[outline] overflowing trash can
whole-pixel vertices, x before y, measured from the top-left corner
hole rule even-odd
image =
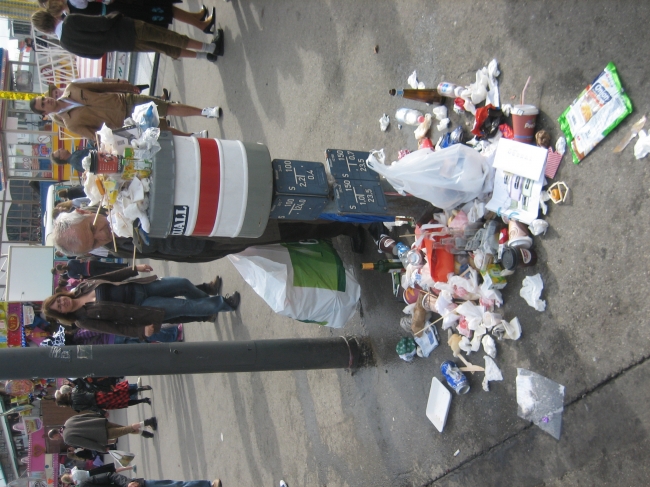
[[[263,234],[268,222],[273,194],[273,178],[270,154],[265,145],[245,143],[241,141],[175,136],[168,132],[161,132],[159,139],[161,150],[155,154],[150,196],[149,213],[151,225],[149,235],[153,237],[179,236],[214,237],[238,237],[257,238]]]

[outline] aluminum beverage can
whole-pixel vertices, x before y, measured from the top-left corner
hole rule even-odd
[[[458,394],[464,394],[469,391],[470,387],[466,377],[459,369],[453,361],[446,361],[441,364],[441,371],[449,386]]]

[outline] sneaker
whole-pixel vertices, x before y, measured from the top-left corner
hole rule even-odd
[[[149,426],[155,431],[157,430],[157,426],[158,426],[156,417],[152,417],[150,418],[145,420],[144,423],[145,426]]]
[[[285,481],[283,480],[281,480],[280,483],[280,487],[288,487]]]
[[[142,401],[142,403],[147,404],[151,406],[152,404],[151,399],[149,398],[144,398]]]
[[[216,106],[214,107],[207,107],[202,110],[201,115],[206,117],[209,118],[218,118],[222,115],[222,111],[220,107]]]
[[[141,377],[138,377],[137,381],[137,385],[139,388],[142,387],[142,381]]]
[[[208,138],[208,130],[202,130],[199,132],[192,133],[192,137],[193,136],[197,138]]]
[[[231,295],[227,295],[224,299],[225,303],[232,308],[231,310],[233,311],[237,309],[240,303],[240,296],[239,292],[236,292]]]
[[[154,438],[154,434],[153,433],[146,430],[144,430],[141,432],[141,436],[145,438]]]
[[[221,291],[222,283],[222,278],[217,275],[213,281],[203,284],[202,288],[206,293],[213,296],[216,295],[220,295]]]
[[[222,483],[220,479],[217,478],[212,482],[211,487],[222,487]]]
[[[138,391],[150,391],[152,390],[152,386],[148,385],[144,385],[146,386],[142,386],[138,387]]]

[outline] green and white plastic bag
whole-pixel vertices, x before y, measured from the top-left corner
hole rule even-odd
[[[558,119],[561,128],[571,149],[573,161],[576,165],[606,136],[624,119],[633,111],[631,100],[625,92],[620,81],[616,68],[613,63],[609,63],[591,85],[587,86]]]
[[[243,278],[267,303],[275,312],[298,320],[335,328],[342,328],[355,312],[360,295],[360,287],[352,272],[346,269],[338,254],[331,244],[325,241],[311,240],[293,244],[280,244],[251,247],[240,253],[228,256]]]

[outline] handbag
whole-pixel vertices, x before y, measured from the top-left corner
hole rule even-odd
[[[121,466],[126,467],[130,465],[130,463],[135,459],[135,454],[123,451],[117,450],[109,450],[109,453]]]

